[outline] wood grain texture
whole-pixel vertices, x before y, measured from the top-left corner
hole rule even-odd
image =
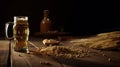
[[[7,63],[9,54],[9,41],[1,40],[0,41],[0,67],[7,67]]]

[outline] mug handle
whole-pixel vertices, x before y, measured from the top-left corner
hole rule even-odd
[[[10,24],[15,24],[12,22],[7,22],[5,25],[5,35],[7,39],[13,39],[13,36],[11,37],[8,36],[8,29]]]

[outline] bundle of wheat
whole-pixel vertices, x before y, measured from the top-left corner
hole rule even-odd
[[[119,49],[120,47],[120,31],[116,31],[114,32],[110,32],[97,34],[96,36],[86,38],[74,40],[69,41],[71,42],[74,43],[72,42],[76,43],[78,43],[74,45],[77,45],[82,46],[80,45],[85,46],[90,48],[101,49],[108,50],[115,49]]]

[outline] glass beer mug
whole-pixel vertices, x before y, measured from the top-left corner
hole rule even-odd
[[[10,22],[6,23],[5,29],[6,35],[7,38],[10,39],[14,39],[14,44],[15,42],[14,46],[14,49],[15,51],[28,53],[29,52],[28,47],[28,42],[29,34],[29,30],[28,17],[26,16],[14,16],[14,22]],[[13,37],[8,37],[8,29],[10,24],[13,24]]]

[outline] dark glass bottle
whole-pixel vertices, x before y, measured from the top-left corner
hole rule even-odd
[[[42,15],[44,15],[42,20],[40,24],[40,32],[43,33],[48,33],[46,32],[51,31],[51,21],[48,16],[49,12],[48,10],[44,10],[43,12],[44,14]]]

